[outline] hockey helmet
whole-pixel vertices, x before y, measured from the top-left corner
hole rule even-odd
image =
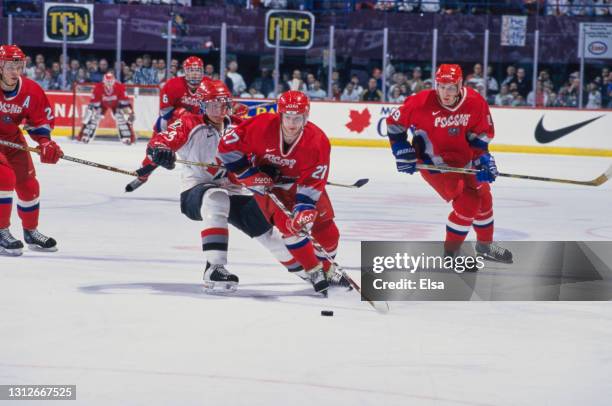
[[[309,99],[307,95],[300,91],[288,91],[283,93],[282,93],[278,99],[278,111],[279,113],[295,115],[300,114],[308,114],[310,109],[310,103]]]
[[[204,64],[202,60],[198,57],[194,56],[189,56],[183,63],[183,70],[185,74],[185,78],[188,83],[194,87],[199,85],[204,75]]]
[[[456,64],[442,64],[438,69],[435,76],[436,84],[455,84],[459,85],[463,79],[463,75],[462,70],[460,66]]]
[[[224,114],[224,111],[220,107],[224,105],[227,110],[231,110],[232,95],[225,83],[220,80],[202,80],[196,92],[196,97],[200,102],[204,113],[206,113],[207,108],[212,108],[212,104],[217,104],[218,110],[215,108],[215,114]]]
[[[17,45],[2,45],[0,48],[0,66],[3,66],[5,62],[17,62],[17,63],[21,62],[21,66],[22,68],[25,64],[26,55],[23,52]]]
[[[112,88],[113,87],[115,83],[115,78],[114,76],[110,71],[103,76],[103,82],[104,86],[108,88]]]

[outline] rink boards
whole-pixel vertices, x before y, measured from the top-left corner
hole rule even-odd
[[[491,149],[495,151],[509,152],[604,156],[612,156],[612,116],[608,110],[543,109],[523,108],[502,108],[492,107],[491,112],[496,131],[495,139]],[[387,147],[385,120],[398,105],[386,103],[355,103],[316,101],[311,103],[310,119],[325,131],[334,145],[370,147]],[[72,93],[58,92],[47,92],[56,116],[55,136],[70,136],[72,132],[74,110],[74,98]],[[142,95],[133,99],[136,118],[134,127],[139,137],[150,137],[152,128],[158,113],[158,98],[153,95]],[[250,116],[264,112],[275,111],[275,106],[270,104],[272,100],[254,99],[238,99],[251,108]],[[114,135],[117,131],[113,128],[114,122],[107,116],[100,124],[98,135]],[[82,104],[76,109],[77,116],[82,115],[84,106]]]

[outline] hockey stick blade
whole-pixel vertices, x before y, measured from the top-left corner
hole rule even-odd
[[[360,188],[369,182],[369,178],[364,178],[356,181],[355,183],[351,184],[346,184],[338,183],[330,181],[327,182],[327,185],[339,187],[352,188]]]

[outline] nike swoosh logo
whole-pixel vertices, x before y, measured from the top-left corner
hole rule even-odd
[[[552,142],[581,128],[604,116],[602,115],[591,119],[572,125],[555,130],[551,131],[544,129],[543,122],[544,116],[540,119],[535,130],[535,138],[538,142],[543,144]]]
[[[269,148],[265,150],[266,153],[271,152],[272,152],[276,149],[275,148],[271,148],[270,150]]]
[[[432,115],[435,116],[441,112],[439,111],[435,112],[432,112]]]

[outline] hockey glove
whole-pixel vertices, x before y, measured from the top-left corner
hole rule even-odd
[[[147,154],[154,163],[167,169],[171,170],[175,168],[176,156],[175,152],[171,150],[168,146],[162,144],[158,144],[152,147],[148,147]]]
[[[474,160],[474,164],[477,170],[476,177],[479,182],[494,182],[498,174],[496,163],[494,157],[488,153],[486,153]]]
[[[40,151],[40,158],[42,163],[46,163],[53,164],[57,163],[59,159],[64,155],[59,145],[52,140],[48,138],[41,138],[38,140]]]
[[[391,147],[394,156],[396,160],[396,164],[398,172],[413,174],[416,170],[416,163],[417,163],[415,150],[411,145],[409,141],[405,140],[401,140],[393,143]]]
[[[305,232],[309,232],[312,228],[316,219],[318,212],[313,204],[307,204],[301,203],[296,205],[293,210],[293,215],[292,219],[288,220],[288,226],[292,231],[296,233]]]
[[[272,187],[274,183],[273,179],[268,175],[262,172],[256,167],[249,167],[248,169],[241,173],[237,176],[239,182],[253,192],[262,195],[264,195],[270,187]]]

